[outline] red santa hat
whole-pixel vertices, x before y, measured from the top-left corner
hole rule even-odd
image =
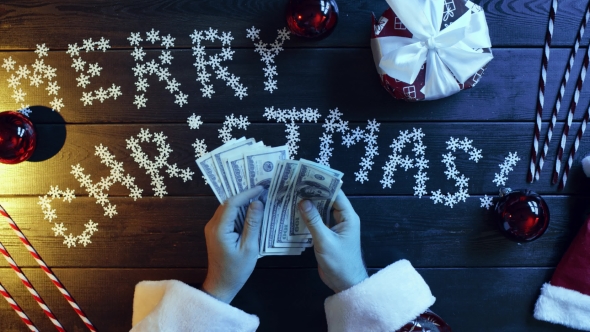
[[[534,318],[585,331],[590,331],[590,216],[586,221],[558,265],[549,283],[544,284],[541,290],[541,294],[537,301],[534,312]]]

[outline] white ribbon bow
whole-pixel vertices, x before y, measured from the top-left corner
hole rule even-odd
[[[462,83],[472,76],[493,58],[492,53],[483,53],[481,49],[491,47],[488,28],[483,11],[472,13],[471,9],[444,29],[440,31],[445,5],[445,0],[386,0],[398,17],[409,31],[413,34],[412,38],[392,36],[375,38],[371,41],[376,63],[381,70],[391,77],[410,84],[414,82],[421,69],[422,65],[427,62],[425,85],[422,91],[428,100],[438,99],[460,91],[457,80]]]

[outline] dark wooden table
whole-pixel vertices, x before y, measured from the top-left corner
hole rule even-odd
[[[292,38],[284,43],[285,50],[276,57],[278,90],[271,94],[264,90],[264,66],[245,30],[257,26],[265,43],[274,42],[277,30],[284,27],[285,0],[225,1],[162,0],[158,1],[4,1],[0,6],[0,60],[10,57],[20,65],[34,65],[36,45],[44,43],[51,49],[44,61],[55,68],[64,106],[59,114],[46,108],[52,99],[45,89],[47,82],[36,88],[23,79],[24,103],[34,106],[31,116],[37,127],[40,143],[35,160],[13,166],[1,165],[0,201],[101,332],[130,330],[134,285],[141,280],[178,279],[196,286],[204,280],[207,264],[203,228],[218,204],[195,164],[194,140],[204,139],[209,151],[221,144],[218,133],[227,115],[246,116],[251,123],[247,130],[234,129],[234,137],[245,135],[275,146],[285,144],[285,125],[263,118],[265,107],[318,109],[322,116],[318,123],[300,124],[299,158],[315,159],[318,155],[323,122],[330,109],[338,108],[353,129],[375,118],[381,125],[377,140],[379,148],[368,183],[355,182],[354,174],[365,151],[362,143],[347,150],[336,137],[331,166],[344,172],[344,188],[362,220],[362,245],[367,267],[373,272],[402,257],[410,260],[428,282],[438,302],[432,307],[457,331],[562,331],[566,328],[534,320],[532,313],[541,285],[547,281],[582,222],[589,199],[588,181],[580,168],[580,160],[590,149],[589,135],[583,139],[564,191],[550,184],[550,175],[577,73],[589,40],[585,37],[572,73],[541,180],[532,184],[526,183],[541,60],[550,1],[518,0],[476,0],[485,9],[495,56],[477,87],[438,101],[409,103],[394,100],[379,84],[369,45],[372,11],[379,15],[388,7],[384,1],[339,0],[340,21],[332,36],[318,42]],[[259,260],[256,270],[232,304],[261,318],[260,331],[326,331],[323,302],[330,292],[319,279],[312,249],[300,256],[268,257]],[[414,171],[397,170],[392,188],[383,189],[380,183],[391,143],[399,131],[422,127],[429,163],[427,190],[455,191],[454,182],[447,180],[441,160],[449,137],[468,137],[484,156],[478,164],[468,161],[468,155],[457,153],[457,168],[468,177],[470,198],[452,208],[413,196]],[[497,195],[498,189],[492,181],[507,153],[516,151],[521,158],[506,185],[535,190],[545,197],[551,211],[551,223],[547,233],[533,243],[516,243],[503,238],[494,224],[493,213],[480,207],[479,197]],[[148,76],[147,107],[139,109],[133,104],[136,92],[130,32],[141,32],[142,36],[153,28],[176,38],[170,72],[188,96],[188,104],[181,108],[155,75]],[[233,60],[222,63],[248,88],[248,96],[240,100],[224,82],[211,77],[215,92],[212,98],[203,98],[193,64],[191,32],[210,28],[232,32]],[[150,178],[131,157],[125,140],[138,134],[141,128],[164,133],[171,148],[169,162],[196,172],[191,181],[165,177],[168,195],[154,198]],[[586,5],[586,0],[561,0],[559,4],[550,59],[543,129],[544,135],[565,65]],[[115,183],[108,192],[111,203],[116,205],[118,214],[111,219],[70,173],[72,165],[80,164],[96,183],[110,172],[93,152],[99,143],[108,147],[143,191],[143,198],[134,201],[125,187]],[[0,239],[68,331],[83,331],[85,327],[5,223],[0,223]],[[80,52],[87,65],[97,63],[103,68],[86,89],[78,87],[67,45],[103,37],[111,42],[108,52]],[[42,331],[54,329],[3,259],[0,280]],[[88,219],[100,224],[89,245],[70,248],[51,230],[55,223],[63,223],[74,236],[83,232]],[[75,190],[76,198],[69,204],[56,199],[51,203],[58,217],[51,223],[44,219],[38,196],[46,195],[52,185]],[[123,96],[83,107],[82,92],[119,85]],[[0,331],[25,331],[25,326],[7,304],[0,300]],[[20,109],[6,83],[12,73],[0,68],[0,110]],[[584,86],[570,135],[569,146],[589,101],[588,87]],[[163,46],[142,42],[147,61],[160,56]],[[206,123],[191,131],[186,119],[194,113]],[[207,43],[207,54],[220,53],[221,42]],[[157,153],[154,143],[141,143],[152,159]]]

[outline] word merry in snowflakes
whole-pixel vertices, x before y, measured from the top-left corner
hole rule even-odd
[[[380,181],[384,188],[390,188],[395,181],[393,178],[398,166],[407,172],[408,169],[417,168],[418,172],[414,176],[416,183],[414,187],[414,195],[420,198],[427,193],[426,189],[427,173],[425,169],[429,168],[428,164],[429,160],[425,158],[425,153],[426,147],[422,140],[425,135],[420,128],[413,128],[411,133],[407,130],[401,131],[398,137],[394,139],[391,146],[393,153],[387,157],[390,158],[382,168],[384,171],[383,177]],[[414,157],[410,159],[409,155],[403,156],[401,153],[407,144],[413,144]]]
[[[60,112],[64,106],[63,102],[63,98],[58,98],[60,87],[55,79],[57,75],[56,73],[57,69],[45,63],[43,57],[47,57],[49,49],[45,44],[37,45],[35,53],[38,57],[34,64],[30,64],[33,71],[29,69],[27,64],[22,65],[18,65],[18,69],[15,69],[16,61],[12,59],[12,56],[3,59],[3,63],[2,67],[9,73],[14,70],[14,72],[8,80],[8,87],[13,89],[12,97],[16,103],[24,103],[27,93],[22,90],[28,81],[29,85],[38,88],[42,86],[46,79],[47,85],[45,88],[49,97],[54,96],[49,103],[53,110]],[[21,104],[21,109],[18,111],[27,116],[31,113],[30,107]]]
[[[139,44],[145,40],[141,36],[140,32],[135,33],[131,33],[131,36],[127,38],[132,46],[134,46],[134,50],[131,54],[136,63],[132,69],[137,80],[135,83],[137,92],[147,92],[148,84],[146,75],[154,75],[158,77],[158,81],[164,81],[166,85],[165,89],[175,96],[175,103],[180,107],[188,103],[188,95],[183,93],[179,88],[180,84],[176,79],[171,77],[171,74],[167,65],[171,65],[174,58],[168,49],[174,47],[174,43],[176,39],[169,34],[166,36],[160,36],[158,31],[152,28],[151,31],[147,32],[145,41],[153,44],[161,40],[161,46],[165,48],[158,57],[158,60],[152,59],[150,61],[144,60],[147,54]],[[135,95],[133,104],[138,108],[146,107],[148,100],[144,93]]]
[[[102,38],[98,41],[93,41],[92,38],[83,39],[83,44],[79,47],[77,43],[72,44],[68,44],[68,51],[65,52],[70,55],[72,62],[71,67],[75,69],[76,72],[80,72],[80,75],[76,78],[77,86],[86,89],[91,83],[90,81],[91,77],[99,77],[103,68],[97,63],[88,63],[88,66],[86,70],[87,61],[83,60],[80,54],[81,51],[89,52],[100,51],[105,52],[111,48],[109,39]],[[111,87],[100,87],[93,91],[83,91],[81,100],[84,106],[93,105],[93,101],[98,100],[101,104],[106,100],[111,98],[115,100],[122,95],[121,88],[113,83]]]
[[[466,177],[458,171],[455,162],[456,158],[452,152],[455,152],[459,149],[470,155],[469,160],[478,163],[482,157],[481,152],[483,151],[472,146],[473,141],[466,137],[462,140],[451,137],[449,141],[446,142],[447,146],[447,150],[453,151],[442,155],[443,159],[442,161],[446,166],[446,171],[444,172],[448,180],[452,179],[455,180],[455,186],[458,187],[458,191],[454,193],[447,192],[447,195],[442,194],[441,189],[432,192],[431,200],[433,200],[435,204],[442,203],[451,208],[460,202],[466,202],[466,199],[470,196],[468,192],[468,184],[469,178]]]
[[[508,179],[509,172],[513,171],[513,168],[517,163],[521,159],[517,156],[517,152],[512,153],[510,151],[508,156],[507,156],[502,164],[499,164],[500,169],[500,173],[495,173],[495,178],[491,181],[498,186],[505,186]]]

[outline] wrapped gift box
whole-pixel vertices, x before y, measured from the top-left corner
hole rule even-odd
[[[373,14],[373,29],[371,43],[375,63],[383,85],[395,98],[410,101],[432,100],[443,98],[476,85],[482,76],[487,64],[492,58],[491,43],[483,9],[470,1],[456,0],[420,0],[408,2],[407,0],[386,0],[390,6],[377,21]]]

